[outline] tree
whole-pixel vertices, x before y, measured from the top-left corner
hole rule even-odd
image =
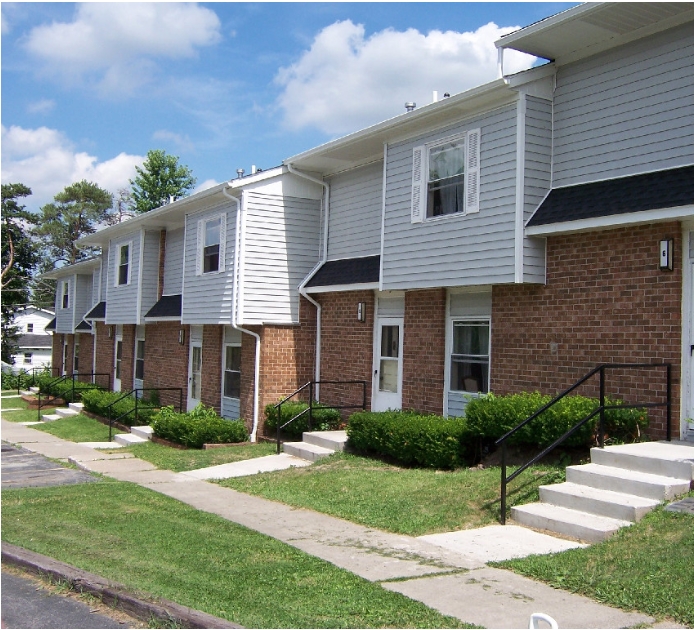
[[[175,199],[186,196],[196,183],[191,170],[187,167],[178,163],[179,158],[168,154],[163,150],[149,150],[142,167],[136,167],[137,176],[130,183],[132,187],[132,196],[135,208],[138,213],[144,213],[169,203],[171,199]]]
[[[14,324],[14,315],[18,309],[24,307],[30,298],[29,285],[33,269],[37,265],[38,258],[27,230],[36,221],[36,217],[17,201],[32,194],[31,189],[22,184],[3,184],[1,188],[2,206],[1,228],[2,244],[2,268],[0,279],[3,293],[0,311],[0,331],[2,338],[0,352],[2,360],[12,364],[12,355],[16,353],[19,330]]]
[[[38,224],[33,234],[41,239],[41,251],[44,271],[60,266],[56,263],[72,264],[96,254],[90,249],[78,249],[75,244],[79,238],[94,233],[100,224],[107,224],[112,214],[113,195],[96,184],[83,180],[67,187],[54,197],[54,202],[41,207]]]

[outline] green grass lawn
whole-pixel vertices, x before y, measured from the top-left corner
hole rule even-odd
[[[131,446],[126,449],[136,457],[150,462],[159,468],[179,472],[239,461],[274,454],[276,450],[276,445],[268,443],[260,443],[202,450],[198,449],[178,449],[155,443],[149,442]]]
[[[10,408],[15,409],[20,409],[24,410],[28,408],[28,403],[20,397],[4,397],[2,400],[2,409]]]
[[[62,419],[33,426],[32,428],[51,434],[57,437],[75,442],[99,442],[108,441],[109,435],[109,427],[93,419],[83,415],[78,415]],[[113,428],[113,435],[123,432]]]
[[[220,485],[299,507],[304,507],[379,529],[413,536],[470,528],[499,523],[500,471],[497,467],[485,469],[462,469],[450,472],[400,467],[377,460],[349,454],[336,454],[311,466],[220,481]],[[522,474],[509,487],[508,506],[537,500],[537,486],[563,480],[564,470],[548,466],[531,469]]]
[[[532,557],[500,563],[496,565],[548,583],[555,587],[582,594],[602,602],[629,610],[634,609],[659,618],[670,617],[683,624],[694,628],[694,519],[692,515],[667,512],[660,508],[645,516],[639,523],[620,530],[608,540],[584,549],[575,549],[558,554]]]
[[[134,484],[104,480],[98,483],[2,491],[2,540],[47,555],[139,590],[237,622],[246,627],[279,628],[466,627],[456,619],[444,616],[418,602],[392,592],[282,543]]]
[[[17,411],[4,411],[5,405],[3,403],[2,419],[13,422],[35,422],[40,420],[37,410],[28,410],[28,409]],[[41,409],[41,415],[53,413],[54,408]]]

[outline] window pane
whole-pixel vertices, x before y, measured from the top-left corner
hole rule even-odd
[[[220,239],[221,217],[216,219],[205,222],[205,239],[204,246],[206,247],[220,244]]]
[[[203,269],[204,273],[210,272],[214,272],[219,270],[219,245],[212,245],[204,248],[204,262]]]
[[[119,282],[118,280],[119,285],[123,285],[128,284],[128,266],[126,263],[125,265],[121,265],[119,268]]]
[[[488,356],[489,352],[489,326],[488,322],[454,322],[453,337],[453,354],[481,355]]]
[[[438,146],[430,149],[429,154],[429,182],[457,176],[464,173],[464,143],[449,143],[444,145]]]
[[[143,380],[144,378],[144,360],[140,359],[136,359],[135,370],[135,378],[139,380]]]
[[[451,364],[451,382],[450,387],[452,391],[460,391],[474,393],[481,392],[486,394],[489,390],[488,376],[489,372],[489,365],[488,360],[469,360],[453,357]]]
[[[460,391],[473,393],[489,391],[489,322],[485,321],[453,322],[453,343],[451,359],[451,371],[450,390],[455,391]]]
[[[126,264],[128,263],[129,255],[129,245],[123,245],[120,249],[120,264]]]
[[[224,396],[230,398],[240,398],[240,372],[236,371],[225,371],[224,380]]]
[[[237,346],[226,346],[226,369],[229,370],[240,371],[241,367],[241,348]]]
[[[382,358],[380,362],[379,381],[379,391],[398,393],[398,360],[394,359]]]
[[[381,357],[399,357],[399,326],[382,326],[381,335]]]

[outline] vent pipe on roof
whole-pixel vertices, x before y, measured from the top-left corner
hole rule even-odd
[[[257,168],[255,164],[254,163],[251,167],[251,175],[256,174],[257,170]]]
[[[244,173],[245,172],[243,168],[238,168],[236,171],[238,178],[240,179],[243,177]]]
[[[412,112],[416,107],[416,103],[414,102],[406,102],[405,105],[406,112]]]
[[[432,96],[432,102],[434,103],[438,102],[438,91],[436,90],[434,90]]]

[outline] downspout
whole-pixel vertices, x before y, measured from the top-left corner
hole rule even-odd
[[[324,210],[323,243],[321,256],[317,264],[301,283],[298,288],[300,295],[316,307],[316,335],[315,358],[315,367],[314,380],[319,384],[321,377],[321,334],[322,308],[319,302],[315,300],[306,292],[305,287],[308,282],[326,262],[328,250],[328,233],[330,202],[330,186],[323,181],[296,170],[291,164],[287,164],[288,171],[297,176],[322,186],[324,190]],[[316,385],[314,392],[317,400],[320,400],[320,385]]]
[[[241,332],[252,336],[256,339],[255,350],[254,381],[253,416],[253,423],[250,438],[250,442],[256,442],[259,419],[259,408],[258,410],[259,399],[260,355],[261,346],[259,334],[239,326],[237,309],[238,301],[238,294],[240,283],[240,255],[241,211],[242,205],[239,199],[229,194],[226,188],[222,188],[223,195],[236,204],[236,221],[234,254],[233,277],[232,306],[232,327]],[[231,181],[227,183],[231,186]]]

